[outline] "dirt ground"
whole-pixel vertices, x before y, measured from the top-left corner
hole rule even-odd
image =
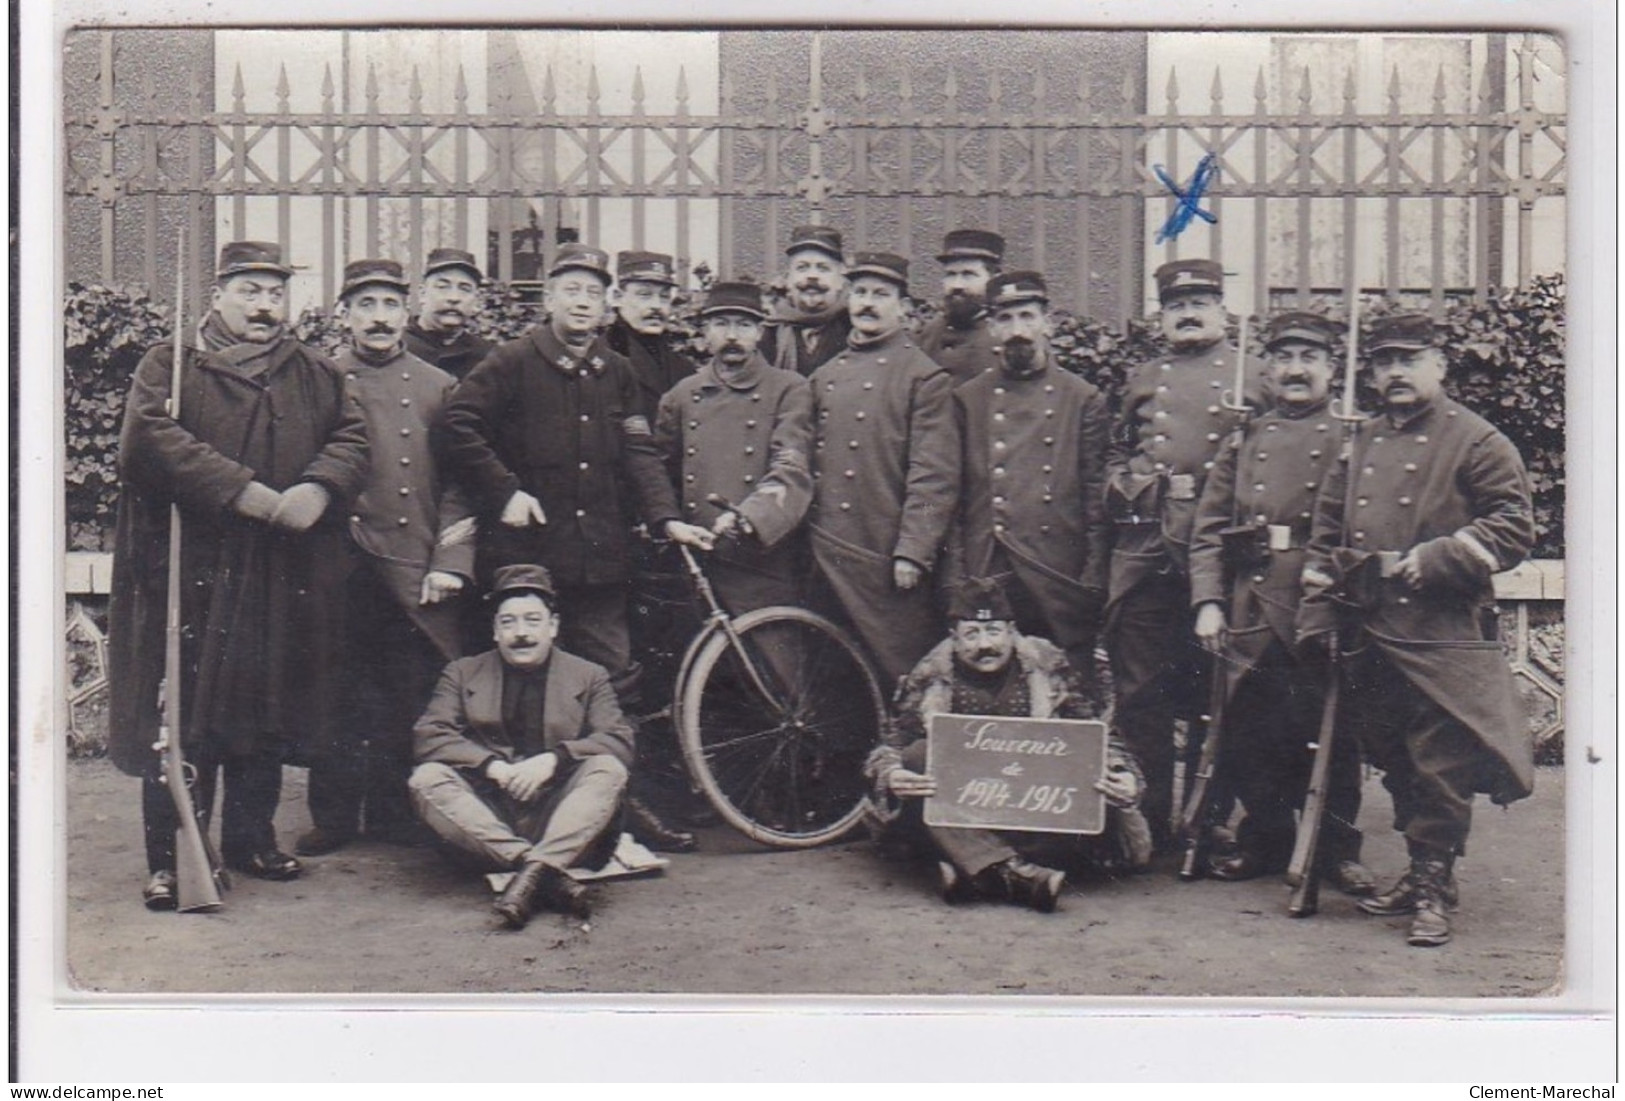
[[[239,879],[217,915],[149,913],[138,900],[144,877],[136,783],[104,761],[74,761],[68,767],[67,954],[74,985],[85,991],[130,992],[438,993],[531,992],[854,995],[1523,996],[1557,992],[1563,939],[1563,769],[1542,768],[1534,797],[1504,812],[1480,800],[1468,858],[1457,866],[1463,901],[1451,945],[1429,951],[1404,945],[1405,919],[1371,919],[1328,887],[1318,917],[1294,921],[1283,914],[1287,890],[1277,881],[1180,883],[1166,864],[1145,875],[1069,887],[1055,915],[989,903],[950,908],[935,896],[928,866],[886,861],[867,840],[806,852],[766,852],[721,826],[702,831],[702,852],[677,856],[659,877],[600,884],[590,928],[544,913],[522,932],[502,931],[489,911],[489,888],[433,853],[364,842],[307,864],[307,876],[290,884]],[[1404,869],[1403,844],[1388,826],[1388,798],[1373,778],[1365,802],[1366,862],[1385,883]],[[285,847],[307,824],[303,772],[289,769],[277,824]]]

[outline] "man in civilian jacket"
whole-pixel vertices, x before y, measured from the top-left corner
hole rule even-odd
[[[521,563],[499,569],[493,586],[495,650],[455,661],[446,668],[413,732],[417,765],[409,781],[418,812],[435,833],[486,871],[513,870],[516,874],[492,908],[509,928],[523,928],[537,903],[582,919],[591,915],[587,891],[567,874],[572,865],[604,862],[634,755],[634,733],[622,714],[604,668],[558,649],[557,595],[545,568]]]
[[[844,253],[841,233],[827,226],[796,226],[786,253],[785,296],[764,330],[760,351],[770,364],[806,377],[845,349],[851,325],[845,297]]]

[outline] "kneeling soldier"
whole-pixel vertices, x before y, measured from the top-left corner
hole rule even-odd
[[[1208,872],[1218,879],[1239,880],[1286,871],[1295,840],[1294,815],[1304,804],[1328,675],[1324,665],[1299,661],[1293,654],[1294,618],[1301,595],[1301,574],[1316,492],[1337,457],[1342,431],[1328,406],[1333,331],[1327,320],[1308,312],[1280,314],[1270,325],[1265,345],[1275,407],[1233,435],[1216,456],[1197,510],[1189,559],[1196,636],[1219,659],[1227,682],[1223,774],[1247,810],[1237,833],[1238,851],[1214,861]],[[1325,872],[1346,894],[1371,894],[1375,883],[1358,861],[1362,837],[1354,825],[1361,802],[1359,754],[1351,738],[1334,740],[1324,844],[1318,849]]]
[[[923,799],[936,792],[936,779],[925,771],[931,716],[946,714],[1072,719],[1095,718],[1063,653],[1049,641],[1017,632],[1009,599],[997,582],[974,578],[955,588],[950,601],[951,636],[932,649],[902,682],[895,728],[867,760],[864,772],[873,784],[876,813],[889,822],[924,831],[938,854],[942,896],[950,903],[980,897],[998,898],[1046,912],[1054,911],[1066,876],[1063,870],[1030,862],[1035,857],[1072,866],[1088,864],[1108,870],[1143,868],[1151,857],[1150,829],[1137,807],[1144,784],[1133,757],[1115,736],[1108,743],[1106,773],[1096,785],[1110,807],[1106,831],[1098,837],[1076,837],[1034,832],[935,827],[922,823]]]
[[[556,591],[545,568],[517,564],[498,570],[493,584],[495,650],[453,662],[446,668],[414,733],[417,764],[409,784],[421,818],[442,838],[490,871],[513,870],[517,873],[492,908],[511,929],[524,927],[537,900],[549,908],[585,919],[591,912],[585,889],[567,874],[572,864],[590,865],[601,848],[606,859],[634,754],[633,730],[623,717],[605,669],[554,647],[559,628]]]

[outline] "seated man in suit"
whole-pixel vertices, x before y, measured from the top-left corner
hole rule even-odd
[[[521,563],[497,570],[492,591],[496,650],[452,662],[442,674],[431,701],[414,729],[415,769],[409,781],[414,803],[423,820],[444,840],[492,870],[517,872],[492,908],[509,928],[523,928],[536,903],[585,920],[591,913],[586,891],[566,871],[613,841],[635,742],[603,668],[554,647],[559,628],[554,585],[545,568]]]

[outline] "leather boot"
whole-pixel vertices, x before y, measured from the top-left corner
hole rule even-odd
[[[974,878],[965,874],[949,861],[939,860],[937,864],[939,892],[945,903],[954,904],[973,900],[979,896]]]
[[[977,885],[987,894],[1046,913],[1054,912],[1065,880],[1063,872],[1026,861],[1018,857],[1012,857],[985,870],[977,876]]]
[[[536,892],[536,899],[553,911],[584,921],[591,917],[591,905],[586,887],[579,883],[566,872],[548,865],[542,865],[543,875]]]
[[[1450,863],[1444,860],[1426,860],[1415,867],[1416,879],[1414,917],[1407,936],[1407,943],[1413,946],[1428,947],[1440,946],[1449,942],[1451,935],[1450,923],[1444,896],[1444,886],[1450,877]]]
[[[1412,914],[1416,911],[1418,865],[1439,858],[1413,857],[1411,868],[1387,891],[1357,900],[1356,905],[1361,911],[1374,916],[1386,917]],[[1449,860],[1442,860],[1445,874],[1440,884],[1439,897],[1446,909],[1455,909],[1458,903],[1459,893]]]
[[[694,851],[698,847],[695,835],[689,832],[671,828],[658,817],[653,809],[636,797],[628,797],[625,803],[627,831],[638,841],[650,850],[658,852],[685,853]]]
[[[532,915],[534,900],[543,881],[553,869],[548,865],[539,861],[529,861],[522,865],[492,907],[507,927],[515,930],[524,928]]]

